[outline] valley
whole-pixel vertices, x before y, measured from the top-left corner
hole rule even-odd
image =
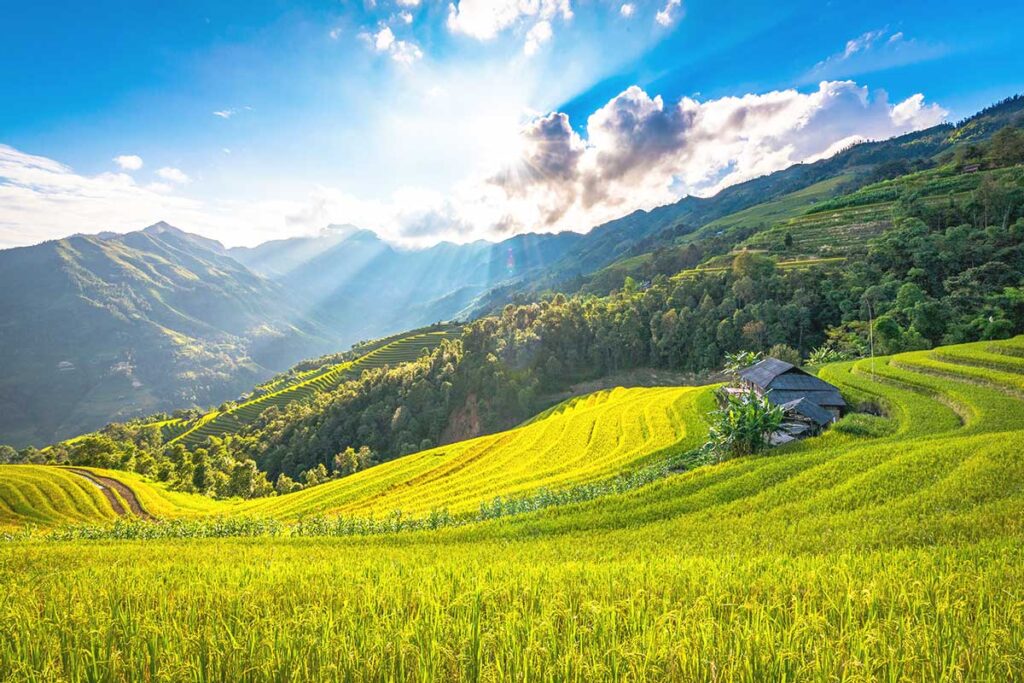
[[[684,449],[702,440],[710,388],[613,390],[575,401],[519,429],[437,452],[425,451],[315,489],[245,505],[166,491],[159,485],[117,472],[150,513],[167,519],[192,519],[171,537],[122,541],[89,540],[84,527],[77,540],[6,542],[0,548],[10,628],[0,658],[7,672],[92,670],[98,678],[179,677],[202,671],[229,678],[289,671],[313,677],[366,673],[415,679],[485,677],[559,669],[571,677],[691,677],[713,662],[721,674],[737,680],[808,676],[899,675],[944,678],[959,671],[975,678],[1012,678],[1022,660],[1019,600],[1024,436],[1021,427],[1024,337],[827,365],[820,373],[853,400],[881,406],[882,417],[850,416],[825,434],[763,455],[669,474],[637,488],[501,516],[402,532],[301,524],[302,514],[378,515],[396,509],[426,518],[438,504],[469,512],[498,495],[606,478],[609,473],[664,457],[665,444]],[[56,530],[68,523],[109,524],[116,514],[82,478],[58,467],[10,466],[0,469],[5,525],[13,529],[29,520]],[[628,417],[648,435],[623,452],[588,425],[619,433]],[[47,564],[62,566],[25,583],[22,573]],[[204,646],[238,655],[206,659]],[[317,645],[323,637],[347,645],[326,651]],[[516,462],[518,454],[545,453],[538,462]],[[532,441],[547,443],[549,451],[519,447]],[[424,640],[447,643],[443,649],[417,647]],[[217,603],[217,620],[210,620],[205,606]],[[289,523],[257,525],[268,517]],[[61,596],[80,607],[68,612]]]
[[[903,128],[893,138],[853,141],[828,155],[576,232],[530,233],[413,248],[348,224],[247,247],[230,247],[161,222],[135,232],[76,235],[0,253],[0,680],[65,681],[547,681],[1013,681],[1024,677],[1024,99],[1018,95],[955,123]],[[533,166],[589,152],[582,142],[566,151],[543,136]],[[550,114],[535,135],[574,134],[567,120]],[[536,169],[489,183],[554,181]],[[164,167],[167,182],[191,182]]]

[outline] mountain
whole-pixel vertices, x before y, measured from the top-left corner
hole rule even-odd
[[[283,288],[257,275],[228,256],[221,244],[160,223],[126,235],[73,236],[28,247],[0,251],[0,443],[39,445],[94,429],[113,419],[224,401],[300,358],[332,349],[325,329],[296,313]]]
[[[479,241],[462,245],[444,242],[425,249],[405,249],[389,244],[372,232],[347,226],[330,226],[316,236],[275,241],[252,248],[231,248],[230,255],[257,273],[274,280],[303,301],[309,315],[331,329],[340,345],[452,318],[471,305],[480,294],[501,283],[516,282],[559,261],[571,249],[588,238],[575,233],[518,235],[498,243]]]
[[[792,198],[798,193],[806,192],[786,207],[790,216],[820,200],[846,193],[881,179],[910,172],[915,164],[932,165],[934,158],[958,148],[966,153],[1005,126],[1021,126],[1024,119],[1024,96],[1017,95],[986,108],[955,125],[947,123],[887,140],[858,143],[831,157],[811,163],[800,164],[726,188],[709,198],[687,196],[673,204],[636,212],[593,228],[574,244],[558,260],[517,281],[506,283],[480,297],[473,314],[494,310],[510,300],[521,299],[546,290],[572,291],[585,285],[594,274],[609,266],[620,273],[632,270],[628,267],[618,268],[612,265],[634,259],[652,260],[655,250],[701,240],[705,249],[728,251],[731,246],[758,230],[772,227],[772,214],[747,210]],[[735,241],[724,235],[720,220],[737,215]],[[618,275],[616,286],[621,284],[623,275]],[[819,186],[820,192],[807,191]]]
[[[606,293],[621,286],[627,276],[644,281],[697,266],[727,266],[731,250],[748,247],[794,257],[832,256],[836,235],[861,246],[890,227],[890,213],[865,218],[860,204],[843,208],[843,225],[835,225],[837,213],[828,202],[883,181],[973,157],[999,129],[1021,122],[1024,99],[1016,96],[956,124],[946,124],[889,140],[857,144],[826,160],[799,165],[725,189],[711,198],[687,197],[671,205],[633,213],[584,233],[525,234],[496,243],[441,244],[425,249],[402,249],[352,225],[330,226],[316,236],[274,241],[252,248],[225,249],[220,243],[160,223],[129,235],[80,235],[36,246],[0,252],[0,372],[0,442],[39,443],[93,428],[111,419],[222,401],[303,357],[342,350],[352,343],[454,318],[470,318],[513,301],[529,301],[546,291]],[[925,184],[942,194],[945,182],[957,182],[963,192],[971,181],[928,177]]]

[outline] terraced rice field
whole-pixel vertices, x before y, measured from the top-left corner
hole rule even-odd
[[[810,213],[791,219],[750,237],[741,246],[756,249],[763,249],[782,242],[788,233],[794,241],[787,251],[804,254],[839,253],[864,245],[866,241],[880,235],[891,226],[895,208],[895,202],[880,202],[874,204],[853,206]],[[937,206],[949,202],[948,196],[929,196],[920,198],[924,204]],[[960,201],[967,199],[968,193],[954,197]]]
[[[776,262],[776,268],[784,270],[817,267],[831,267],[840,265],[846,261],[846,257],[829,257],[827,258],[815,258],[784,260]],[[733,266],[729,265],[708,267],[700,267],[679,272],[671,278],[677,280],[696,277],[697,275],[711,273],[720,273],[729,271]],[[732,255],[727,256],[731,259]]]
[[[294,382],[236,406],[226,411],[212,411],[168,440],[169,443],[180,442],[190,448],[202,445],[210,437],[219,437],[239,431],[256,420],[262,412],[272,406],[284,409],[290,402],[310,400],[316,394],[333,390],[346,381],[356,378],[364,371],[416,360],[424,350],[432,350],[438,347],[443,340],[457,338],[460,333],[456,328],[415,334],[397,339],[372,350],[352,361],[329,366],[297,376]]]
[[[690,388],[620,389],[589,395],[525,427],[433,449],[388,462],[346,478],[290,496],[252,501],[240,510],[287,520],[314,513],[341,514],[352,517],[379,517],[397,511],[418,517],[443,508],[454,514],[474,511],[496,496],[520,496],[542,488],[557,489],[605,478],[642,466],[667,449],[687,450],[701,444],[707,435],[701,416],[713,406],[704,390]]]
[[[847,418],[824,435],[753,457],[702,467],[620,494],[464,526],[367,538],[277,538],[99,542],[18,541],[0,544],[0,603],[5,637],[0,642],[0,670],[13,680],[447,680],[1014,681],[1024,677],[1024,461],[1023,337],[831,365],[820,374],[841,387],[850,402],[879,405],[885,416]],[[515,432],[466,444],[460,467],[424,466],[425,453],[392,464],[396,481],[356,493],[357,476],[336,483],[324,509],[375,509],[375,494],[412,509],[428,509],[442,499],[469,506],[476,485],[484,496],[550,481],[566,482],[648,462],[667,441],[693,439],[703,428],[699,411],[709,389],[615,391],[575,404]],[[592,422],[596,427],[585,440],[575,422]],[[502,439],[522,439],[514,449],[495,448]],[[606,444],[590,455],[579,451],[586,444]],[[604,411],[621,402],[620,418]],[[641,436],[649,445],[628,452]],[[552,441],[565,444],[540,456]]]

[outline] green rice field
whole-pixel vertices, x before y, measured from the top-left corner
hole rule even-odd
[[[56,540],[44,532],[87,524],[108,525],[118,515],[83,476],[60,468],[0,466],[0,525],[9,535],[0,545],[0,678],[13,681],[140,681],[471,680],[498,681],[1014,681],[1024,674],[1024,337],[828,365],[819,374],[840,387],[849,402],[873,410],[845,418],[823,435],[753,456],[658,477],[643,485],[497,518],[416,531],[339,536],[305,536],[288,531],[305,515],[383,516],[392,513],[469,512],[499,496],[513,497],[604,481],[682,453],[703,441],[713,388],[618,389],[576,399],[515,430],[412,455],[313,489],[266,500],[227,503],[173,492],[124,473],[98,473],[121,480],[150,515],[167,520],[279,520],[278,532],[203,538]]]

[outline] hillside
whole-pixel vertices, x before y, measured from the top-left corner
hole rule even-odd
[[[101,677],[172,677],[214,666],[218,676],[236,678],[258,661],[259,676],[300,669],[317,678],[362,673],[418,680],[558,671],[579,679],[610,678],[623,669],[643,678],[703,678],[710,660],[720,675],[736,680],[868,677],[872,678],[1013,680],[1024,658],[1020,615],[1024,487],[1022,414],[1024,337],[830,365],[821,374],[841,386],[851,403],[872,402],[885,414],[847,418],[823,436],[754,456],[664,477],[650,484],[450,528],[442,515],[435,530],[366,536],[346,526],[293,526],[294,533],[338,533],[346,538],[279,538],[282,528],[258,520],[268,513],[288,518],[323,510],[380,511],[396,504],[425,513],[452,491],[461,508],[543,484],[555,467],[581,482],[645,460],[662,448],[658,440],[614,456],[595,469],[583,440],[572,435],[591,421],[616,423],[615,414],[594,409],[622,403],[621,418],[640,419],[633,400],[652,410],[707,391],[636,390],[593,397],[497,439],[539,440],[539,429],[563,432],[567,449],[552,459],[539,448],[516,449],[538,457],[518,476],[503,466],[503,450],[465,444],[466,454],[434,464],[429,451],[380,467],[394,476],[390,483],[371,472],[339,482],[239,509],[202,499],[225,519],[213,527],[169,527],[184,535],[258,534],[258,539],[8,542],[1,545],[0,583],[9,599],[14,646],[0,648],[0,667],[23,677],[44,670],[69,673],[88,660]],[[111,518],[96,495],[69,498],[38,482],[71,477],[57,468],[0,468],[6,525],[48,517],[13,511],[10,491],[22,492],[36,507],[70,509],[59,522]],[[124,477],[163,516],[210,514],[153,486]],[[131,596],[133,627],[104,606]],[[700,413],[682,412],[686,438],[701,431]],[[337,644],[338,657],[323,658],[324,637]],[[438,651],[415,646],[424,639],[447,644]]]
[[[998,184],[1017,177],[1005,169],[983,168],[977,173],[963,174],[968,159],[1005,125],[1019,125],[1023,99],[1015,98],[991,107],[956,125],[945,125],[890,140],[858,144],[826,160],[800,165],[728,188],[711,198],[688,197],[675,204],[632,214],[593,229],[588,234],[520,235],[498,243],[440,244],[425,250],[399,249],[353,226],[333,226],[314,237],[271,242],[255,248],[225,250],[220,244],[161,224],[127,235],[81,236],[0,252],[0,312],[5,320],[0,332],[0,443],[41,445],[140,415],[222,403],[303,357],[345,348],[352,343],[443,320],[467,319],[498,310],[508,301],[529,302],[551,290],[605,294],[622,286],[628,276],[642,282],[684,271],[727,269],[737,248],[767,251],[790,263],[843,258],[891,230],[895,213],[940,213],[947,200],[966,206],[956,218],[986,225],[991,217],[971,212],[970,202],[989,177]]]
[[[497,497],[516,499],[543,490],[555,491],[639,470],[662,460],[669,460],[702,444],[707,434],[706,414],[714,408],[713,387],[612,389],[569,400],[514,429],[405,456],[333,482],[288,495],[249,501],[214,501],[204,497],[171,492],[136,475],[93,469],[96,473],[119,480],[134,491],[149,514],[166,518],[212,515],[254,515],[290,522],[313,513],[375,518],[398,512],[420,517],[441,509],[456,515],[470,513]],[[1024,412],[1024,336],[1007,341],[974,343],[829,365],[819,375],[840,387],[851,405],[872,406],[884,416],[850,415],[824,436],[773,450],[767,457],[746,459],[741,469],[752,472],[793,465],[797,469],[833,461],[852,464],[865,457],[877,467],[889,457],[932,457],[938,447],[955,480],[959,454],[982,448],[973,460],[982,458],[987,444],[1007,456],[1016,451],[1009,445],[1024,438],[1019,419]],[[97,490],[70,468],[16,465],[0,468],[4,525],[11,527],[30,522],[48,525],[108,521],[116,517]],[[731,463],[671,477],[648,490],[664,503],[666,485],[712,478],[741,465]],[[616,495],[587,505],[613,525]],[[1012,482],[1024,462],[1003,459],[994,465]],[[640,490],[625,496],[623,502],[645,500]],[[1003,496],[1024,495],[1019,486],[1002,491]],[[885,480],[889,466],[872,476]]]
[[[497,496],[522,496],[542,488],[559,489],[606,478],[650,464],[653,458],[688,450],[702,442],[705,435],[701,415],[712,406],[708,394],[691,388],[618,389],[576,399],[523,427],[406,456],[329,483],[285,496],[247,501],[214,501],[204,497],[167,491],[162,486],[129,474],[93,468],[84,470],[122,481],[137,494],[141,504],[151,514],[166,518],[189,517],[207,514],[256,515],[291,521],[313,514],[340,514],[357,517],[380,517],[398,510],[418,517],[443,508],[456,515],[475,511],[481,503]],[[16,526],[19,521],[48,525],[65,523],[110,521],[116,516],[96,489],[70,469],[25,465],[0,468],[3,511],[0,524]]]
[[[257,389],[253,397],[222,410],[214,410],[189,423],[182,424],[166,442],[171,443],[179,442],[190,447],[202,445],[211,437],[221,437],[237,433],[256,420],[264,411],[273,406],[283,410],[289,403],[308,401],[318,394],[332,391],[344,382],[356,378],[364,371],[396,366],[416,360],[424,351],[433,351],[445,340],[459,337],[459,327],[444,327],[440,329],[402,335],[366,351],[352,360],[326,364],[316,368],[277,378]]]
[[[0,443],[41,445],[100,427],[107,422],[154,412],[221,402],[299,359],[329,349],[325,329],[296,313],[281,288],[250,272],[222,252],[218,245],[160,223],[143,231],[115,236],[75,236],[30,247],[0,251],[0,416]]]
[[[523,300],[547,289],[569,292],[579,288],[603,294],[621,285],[627,275],[640,278],[691,268],[740,246],[780,251],[787,232],[801,240],[791,252],[823,255],[819,247],[830,243],[830,236],[838,237],[839,251],[882,233],[891,222],[891,207],[880,205],[832,218],[820,215],[803,221],[803,214],[825,210],[832,198],[856,194],[866,186],[876,186],[893,177],[898,180],[889,189],[905,187],[899,177],[910,176],[918,184],[960,173],[967,158],[1005,126],[1024,127],[1024,97],[1014,97],[985,109],[957,124],[945,124],[888,140],[863,142],[817,162],[798,165],[726,188],[709,198],[687,197],[672,205],[631,215],[595,228],[559,262],[530,278],[528,283],[497,288],[481,299],[477,311],[491,311],[510,300]],[[951,189],[949,183],[932,183],[932,202],[940,202]],[[969,178],[954,190],[962,196],[977,186],[979,177]],[[937,165],[945,167],[930,175],[914,173]]]

